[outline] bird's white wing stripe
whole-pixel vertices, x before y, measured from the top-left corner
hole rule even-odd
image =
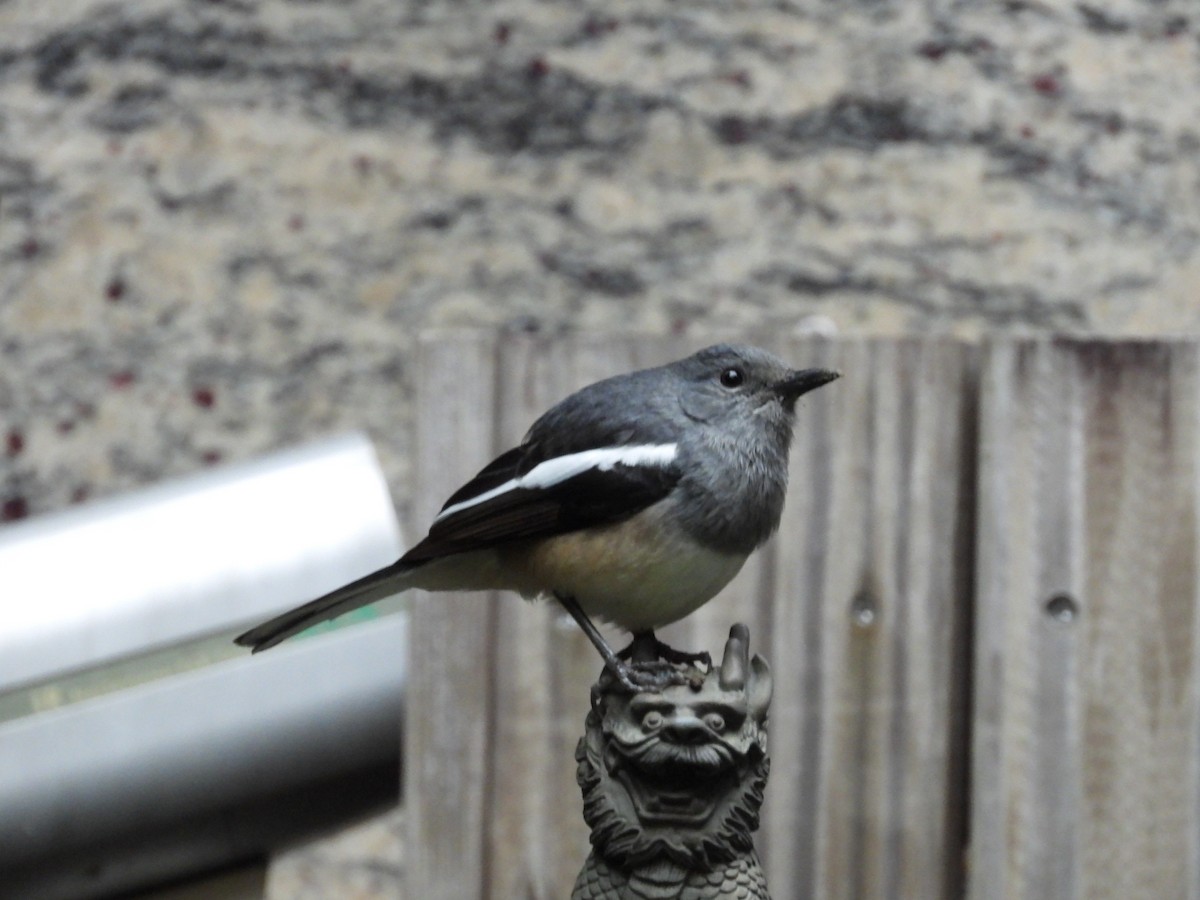
[[[661,467],[669,465],[677,456],[677,445],[673,443],[660,445],[641,445],[594,449],[545,460],[525,474],[471,498],[452,505],[441,511],[434,521],[436,523],[456,513],[516,489],[545,489],[592,469],[607,471],[616,465]]]

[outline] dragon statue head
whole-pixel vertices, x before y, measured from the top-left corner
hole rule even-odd
[[[577,778],[584,794],[584,818],[590,827],[593,851],[608,866],[628,872],[656,864],[693,872],[711,871],[753,852],[751,835],[756,829],[768,772],[765,722],[773,688],[769,668],[760,656],[749,657],[747,628],[736,624],[731,630],[721,665],[702,672],[696,668],[688,682],[633,694],[612,687],[603,676],[595,691],[584,734],[576,750]]]

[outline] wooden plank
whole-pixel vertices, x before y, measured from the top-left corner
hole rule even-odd
[[[801,402],[792,457],[790,494],[777,544],[771,555],[773,596],[764,596],[766,654],[776,674],[771,716],[772,771],[760,844],[775,895],[838,898],[958,898],[962,890],[962,805],[964,801],[967,613],[974,480],[972,454],[972,352],[953,340],[781,341],[780,353],[797,364],[838,367],[844,378]]]
[[[485,896],[485,832],[489,821],[491,732],[490,657],[493,651],[495,605],[479,594],[414,594],[411,604],[410,643],[403,760],[408,829],[405,872],[407,897],[458,898]],[[419,359],[415,517],[421,530],[427,526],[447,496],[491,458],[495,436],[492,384],[495,376],[495,341],[481,337],[437,334],[421,341]]]
[[[572,757],[587,712],[589,687],[602,669],[599,657],[573,623],[553,604],[528,604],[509,594],[486,598],[437,596],[419,601],[414,612],[414,679],[410,698],[407,790],[415,821],[412,827],[413,856],[422,863],[410,876],[411,896],[559,897],[568,895],[589,848]],[[538,414],[582,385],[638,366],[637,344],[626,339],[564,341],[509,335],[496,346],[476,338],[440,337],[425,345],[419,471],[423,506],[429,516],[457,485],[493,455],[517,443]],[[432,646],[453,646],[454,657],[418,653]],[[626,638],[614,629],[605,631],[617,647]],[[449,416],[426,414],[429,409],[450,410]],[[493,385],[491,392],[477,390],[476,385]],[[452,784],[460,793],[442,796]],[[443,705],[439,712],[426,698]]]
[[[991,343],[983,363],[971,833],[970,896],[977,898],[1200,898],[1197,760],[1200,756],[1196,535],[1197,347],[1190,342],[1027,341]]]
[[[491,764],[492,815],[488,825],[488,885],[484,897],[560,898],[568,896],[589,849],[588,830],[581,817],[582,802],[575,781],[574,749],[587,711],[589,686],[600,671],[600,658],[573,622],[553,603],[525,603],[512,595],[497,600],[493,678],[495,741]],[[502,342],[498,372],[498,403],[499,445],[512,447],[545,409],[587,382],[622,369],[621,353],[605,353],[597,374],[580,365],[582,355],[572,343],[538,337],[510,336]]]

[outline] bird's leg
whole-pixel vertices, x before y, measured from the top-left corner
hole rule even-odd
[[[624,688],[633,693],[644,691],[659,691],[672,684],[684,684],[688,681],[674,666],[669,658],[659,659],[664,652],[676,657],[688,657],[660,643],[652,631],[636,632],[629,646],[619,653],[614,652],[574,598],[556,593],[555,597],[577,623],[602,656],[606,668]]]
[[[704,677],[694,665],[698,662],[705,662],[706,671],[711,671],[711,658],[707,652],[694,654],[675,650],[659,640],[652,630],[633,632],[631,643],[616,654],[619,660],[628,660],[632,678],[647,689],[660,691],[671,685],[692,684],[697,690]],[[687,671],[680,671],[679,665],[689,666]]]
[[[628,659],[635,665],[642,663],[653,663],[661,659],[673,664],[693,665],[702,663],[707,671],[712,669],[711,655],[706,651],[694,653],[678,650],[660,641],[652,631],[634,632],[632,642],[617,654],[618,659]]]
[[[621,684],[632,693],[638,693],[641,689],[631,678],[630,667],[621,661],[577,602],[573,597],[555,593],[556,599],[572,617],[600,654],[606,667]]]
[[[660,643],[652,630],[633,632],[630,644],[616,654],[620,660],[628,659],[633,664],[644,664],[656,662],[660,656],[660,648],[665,646]]]
[[[673,663],[679,664],[694,665],[698,663],[702,664],[706,670],[712,670],[712,660],[709,651],[690,652],[679,650],[658,641],[658,654],[663,658]]]

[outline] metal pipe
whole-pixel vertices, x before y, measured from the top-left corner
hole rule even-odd
[[[394,560],[400,553],[399,531],[388,489],[369,442],[358,434],[291,451],[10,526],[0,530],[0,605],[5,621],[0,633],[0,694],[71,671],[182,642],[271,616]]]
[[[257,657],[240,656],[187,672],[179,648],[199,641],[230,653],[235,631],[392,561],[400,554],[399,531],[385,480],[366,438],[354,435],[2,529],[0,536],[0,881],[0,897],[88,898],[128,890],[258,855],[315,828],[326,828],[398,800],[401,703],[406,657],[406,619],[397,615],[290,644]],[[37,712],[29,699],[60,694],[88,679],[98,679],[107,693]],[[135,671],[134,686],[120,686],[123,668]],[[143,684],[164,662],[171,674]]]
[[[403,616],[393,616],[251,657],[239,659],[0,725],[0,897],[45,899],[101,896],[268,853],[283,842],[398,801],[401,701],[405,672],[406,623]]]

